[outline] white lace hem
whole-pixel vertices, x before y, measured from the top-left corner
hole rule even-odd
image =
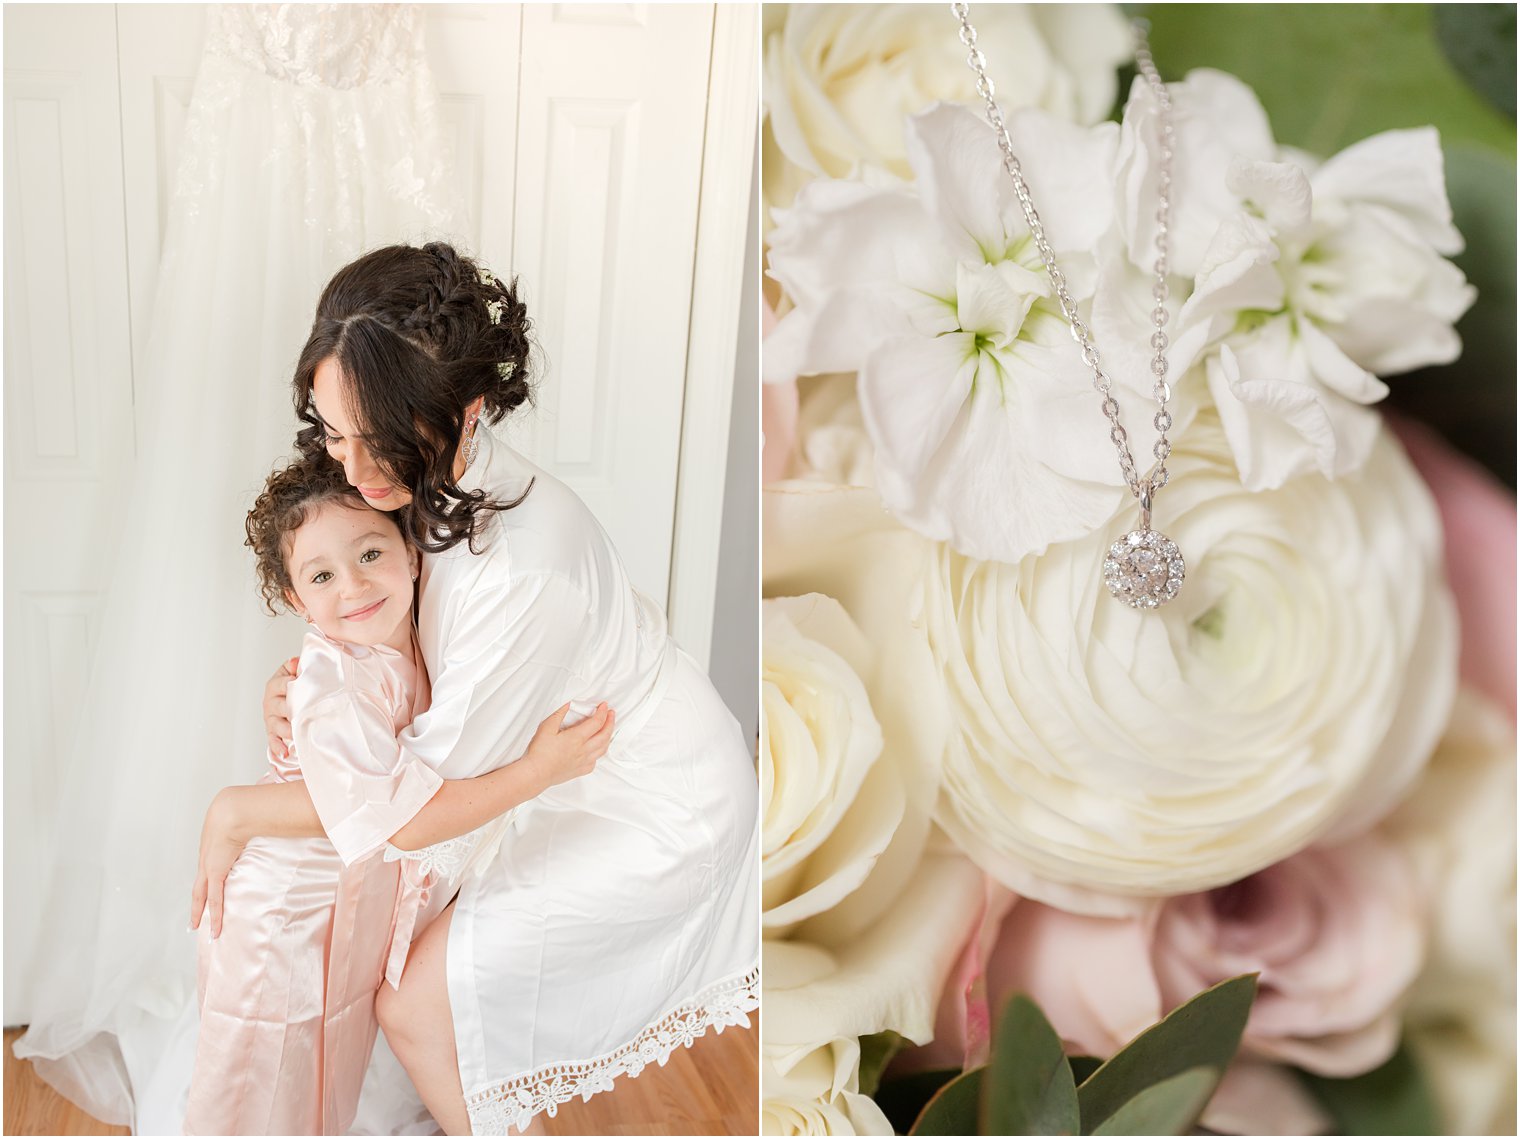
[[[616,1076],[637,1077],[651,1062],[663,1066],[677,1047],[689,1047],[711,1027],[720,1034],[726,1026],[750,1026],[748,1013],[758,1008],[759,969],[753,966],[748,972],[717,983],[644,1028],[631,1041],[616,1050],[587,1061],[552,1065],[470,1094],[465,1100],[473,1135],[506,1135],[510,1126],[523,1130],[541,1111],[553,1118],[560,1106],[578,1095],[584,1103],[595,1094],[613,1089]]]

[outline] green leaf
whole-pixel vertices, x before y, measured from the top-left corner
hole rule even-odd
[[[1464,347],[1459,361],[1391,378],[1388,406],[1432,425],[1458,448],[1480,460],[1506,484],[1515,486],[1516,346],[1516,167],[1513,159],[1471,144],[1445,145],[1445,174],[1455,223],[1466,240],[1466,249],[1453,259],[1478,290],[1478,299],[1456,326]]]
[[[1176,80],[1198,66],[1222,69],[1240,77],[1256,91],[1270,117],[1276,139],[1282,142],[1326,156],[1377,131],[1434,124],[1446,140],[1467,140],[1514,157],[1516,148],[1514,121],[1484,100],[1460,75],[1438,45],[1431,4],[1147,4],[1144,14],[1152,23],[1151,42],[1162,76]]]
[[[1006,1002],[993,1037],[988,1093],[982,1102],[981,1135],[1077,1135],[1080,1126],[1074,1078],[1060,1038],[1037,1005],[1028,997],[1020,993]]]
[[[908,1040],[891,1030],[860,1037],[859,1089],[861,1094],[873,1097],[879,1086],[882,1072],[893,1057],[907,1045]]]
[[[1189,1070],[1153,1085],[1133,1097],[1093,1130],[1092,1135],[1180,1135],[1190,1133],[1221,1079],[1221,1073],[1214,1068],[1202,1067]]]
[[[875,1096],[878,1105],[891,1123],[895,1134],[908,1134],[926,1105],[940,1089],[961,1074],[961,1070],[957,1068],[928,1070],[892,1079],[881,1086]]]
[[[1440,1116],[1431,1090],[1406,1041],[1384,1065],[1364,1075],[1347,1079],[1333,1079],[1302,1072],[1298,1073],[1304,1084],[1325,1108],[1335,1122],[1337,1133],[1345,1135],[1436,1135],[1441,1133]]]
[[[1495,107],[1513,119],[1516,112],[1516,12],[1514,4],[1436,4],[1434,11],[1434,23],[1438,42],[1454,69],[1479,94]]]
[[[978,1108],[985,1066],[967,1071],[943,1086],[929,1101],[908,1133],[910,1135],[977,1135]]]
[[[1120,1107],[1150,1086],[1196,1067],[1211,1067],[1222,1073],[1236,1054],[1256,990],[1255,973],[1224,981],[1188,1001],[1136,1038],[1092,1074],[1078,1089],[1082,1126],[1089,1132],[1118,1111]]]

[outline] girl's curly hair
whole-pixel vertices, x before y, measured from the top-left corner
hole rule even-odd
[[[357,489],[349,485],[342,469],[324,455],[318,460],[303,457],[272,473],[245,520],[246,544],[254,551],[260,591],[267,611],[275,616],[281,608],[292,612],[288,593],[294,588],[287,563],[291,540],[295,532],[320,506],[336,501],[348,506],[371,509]]]
[[[464,491],[454,479],[453,468],[469,404],[482,399],[482,419],[493,424],[532,398],[529,370],[531,324],[513,282],[505,284],[447,243],[435,242],[420,247],[396,245],[374,249],[337,271],[322,293],[309,337],[299,357],[293,381],[295,412],[303,424],[295,444],[308,457],[324,456],[326,430],[315,408],[312,392],[318,365],[331,357],[343,377],[346,401],[363,430],[371,454],[393,484],[411,492],[411,509],[398,519],[408,540],[426,552],[441,552],[463,541],[473,542],[492,512],[510,509],[522,501],[494,502],[482,490]]]

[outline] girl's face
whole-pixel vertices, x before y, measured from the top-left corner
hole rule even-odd
[[[317,414],[325,425],[327,451],[332,458],[343,466],[348,483],[358,489],[372,508],[385,511],[397,510],[411,502],[410,490],[393,485],[370,454],[358,427],[349,419],[343,400],[342,377],[335,358],[329,357],[318,364],[313,377],[312,398]]]
[[[290,538],[287,566],[293,583],[292,606],[333,640],[370,646],[385,644],[405,653],[409,649],[411,610],[420,557],[416,550],[407,546],[393,520],[364,506],[331,501],[314,510]]]

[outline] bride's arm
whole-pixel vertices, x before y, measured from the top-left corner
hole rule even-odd
[[[403,850],[414,850],[470,832],[555,785],[589,773],[607,749],[615,724],[615,713],[603,703],[592,715],[570,727],[562,726],[569,705],[557,709],[541,723],[519,760],[482,776],[443,781],[409,819],[387,837],[392,844]],[[212,937],[220,936],[225,878],[252,837],[322,837],[327,835],[307,780],[226,787],[214,798],[204,821],[196,880],[192,891],[191,928],[197,928],[203,912],[210,915]],[[364,851],[339,848],[348,863],[372,852],[379,843],[371,840]]]
[[[568,728],[562,726],[570,705],[560,707],[541,723],[520,760],[479,777],[445,780],[438,791],[416,815],[390,837],[391,846],[410,851],[469,833],[512,808],[537,797],[554,785],[588,774],[608,747],[615,725],[615,714],[604,702],[587,718]]]

